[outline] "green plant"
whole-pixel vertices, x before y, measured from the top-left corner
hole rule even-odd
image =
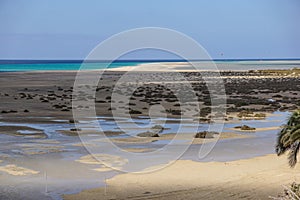
[[[287,123],[278,134],[276,149],[276,152],[278,156],[282,155],[283,154],[287,151],[289,151],[288,160],[289,158],[289,164],[292,168],[296,165],[297,161],[297,156],[299,151],[300,145],[300,110],[296,110],[290,117]]]

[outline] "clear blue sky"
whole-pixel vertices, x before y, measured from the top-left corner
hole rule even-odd
[[[153,26],[169,28],[185,33],[200,43],[209,53],[214,58],[300,58],[300,0],[169,0],[13,0],[0,0],[0,59],[82,59],[100,42],[112,35],[125,30],[138,27]],[[130,58],[168,58],[169,55],[141,52],[127,56]]]

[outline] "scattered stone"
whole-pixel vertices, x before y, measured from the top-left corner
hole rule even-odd
[[[266,117],[266,114],[264,113],[255,113],[251,111],[247,110],[244,110],[239,113],[237,115],[238,118],[253,119],[262,119]]]
[[[167,109],[166,112],[171,114],[174,115],[181,115],[181,110],[179,110]]]
[[[115,136],[120,135],[125,133],[121,131],[104,131],[104,134],[107,136]]]
[[[106,101],[100,100],[98,100],[94,102],[98,103],[106,103]]]
[[[151,128],[151,129],[157,132],[158,133],[159,133],[163,132],[164,128],[164,127],[160,125],[156,125],[152,127]]]
[[[69,123],[74,124],[74,123],[78,123],[78,121],[73,119],[71,119],[70,118]]]
[[[198,132],[195,136],[195,138],[214,138],[214,135],[220,134],[218,132],[210,131],[201,131],[203,132]]]
[[[81,131],[81,129],[79,128],[71,128],[70,131]]]
[[[65,105],[58,105],[56,104],[51,107],[58,109],[65,107]]]
[[[256,130],[256,128],[248,126],[249,125],[244,125],[240,126],[237,126],[233,128],[238,129],[246,131],[252,131]]]
[[[148,132],[145,132],[137,134],[137,136],[142,137],[160,137],[158,133],[151,132],[147,131]]]
[[[131,110],[130,109],[129,114],[142,114],[142,112],[137,110]]]
[[[17,113],[19,111],[13,110],[2,110],[1,112],[2,114],[13,113]]]

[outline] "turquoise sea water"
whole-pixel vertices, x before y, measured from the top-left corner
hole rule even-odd
[[[9,63],[1,64],[0,62],[0,71],[4,72],[7,71],[46,71],[67,70],[79,70],[81,67],[82,63],[73,63],[59,62],[55,63]],[[84,66],[85,69],[92,70],[102,69],[109,68],[116,68],[128,66],[135,66],[140,63],[136,62],[122,62],[112,63],[110,64],[106,62],[100,62],[96,63],[85,63]]]
[[[79,70],[82,65],[82,61],[22,61],[4,60],[0,60],[0,72],[15,71],[35,71],[68,70]],[[219,70],[247,70],[270,69],[285,69],[300,68],[300,60],[292,59],[294,60],[281,60],[220,60],[214,61],[217,66]],[[183,61],[172,61],[120,61],[111,63],[105,62],[94,62],[84,63],[84,70],[93,70],[111,68],[117,68],[131,66],[136,66],[147,63],[151,68],[151,63],[162,63],[166,62],[171,63],[173,62],[175,66],[180,62],[185,62]],[[194,61],[196,62],[205,69],[211,61]],[[177,69],[189,69],[182,65]]]

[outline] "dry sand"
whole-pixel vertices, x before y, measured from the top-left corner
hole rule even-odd
[[[141,174],[124,174],[115,176],[107,181],[108,186],[106,189],[102,188],[87,190],[77,194],[64,196],[64,200],[75,200],[84,199],[88,200],[95,199],[207,199],[211,200],[220,199],[269,199],[269,196],[276,196],[283,190],[282,185],[287,185],[295,181],[299,181],[300,177],[300,167],[299,165],[294,169],[289,168],[286,156],[278,157],[275,155],[269,155],[245,160],[241,160],[230,162],[215,162],[203,163],[185,160],[179,160],[172,165],[156,172]]]

